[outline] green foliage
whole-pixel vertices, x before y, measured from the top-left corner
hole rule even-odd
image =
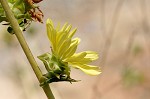
[[[34,5],[36,4],[30,4],[28,1],[30,0],[7,0],[9,5],[11,9],[14,14],[14,15],[17,20],[21,30],[24,31],[25,31],[25,30],[30,24],[33,20],[33,18],[36,18],[37,16],[34,11],[37,7],[39,10],[38,6]],[[9,33],[13,34],[14,33],[13,30],[10,25],[9,21],[7,19],[4,11],[1,4],[0,5],[0,22],[4,22],[2,21],[8,22],[3,25],[9,25],[8,29],[7,29]]]
[[[71,79],[70,76],[70,68],[67,63],[62,62],[62,61],[57,59],[54,55],[51,55],[50,53],[46,53],[37,57],[42,61],[43,61],[44,64],[46,69],[46,70],[49,72],[43,75],[44,76],[45,76],[47,80],[45,82],[41,83],[41,87],[42,86],[46,83],[50,83],[54,82],[63,81],[75,82],[78,80]]]

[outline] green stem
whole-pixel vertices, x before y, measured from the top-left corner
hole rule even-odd
[[[5,10],[6,16],[12,27],[19,42],[29,62],[37,78],[38,78],[39,82],[41,82],[40,80],[43,76],[42,77],[42,73],[37,64],[29,48],[23,35],[21,29],[20,31],[19,25],[16,19],[15,19],[14,15],[11,10],[8,4],[7,0],[0,0],[1,3],[4,10]],[[55,99],[48,84],[42,87],[48,99]]]

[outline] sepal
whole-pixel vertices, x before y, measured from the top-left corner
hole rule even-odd
[[[44,86],[46,84],[54,82],[58,82],[67,81],[71,83],[73,82],[77,82],[81,80],[77,80],[70,78],[70,76],[64,73],[57,74],[53,72],[49,72],[43,75],[46,79],[45,80],[45,82],[44,80],[41,84],[40,82],[40,86]]]

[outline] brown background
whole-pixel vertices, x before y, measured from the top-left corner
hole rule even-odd
[[[52,90],[56,98],[57,99],[150,99],[150,72],[149,74],[150,68],[150,38],[149,40],[150,34],[149,18],[150,14],[150,0],[44,0],[40,3],[40,7],[44,14],[44,23],[47,18],[51,18],[56,25],[59,22],[63,24],[67,22],[78,28],[78,30],[75,36],[79,36],[82,40],[79,46],[78,51],[91,50],[99,52],[100,57],[97,61],[92,63],[92,64],[100,66],[102,70],[102,74],[98,76],[89,76],[85,74],[79,70],[72,69],[72,77],[76,79],[83,80],[79,82],[71,84],[66,82],[56,83],[51,83]],[[14,35],[12,36],[6,32],[6,27],[1,25],[0,28],[1,31],[0,36],[0,99],[46,99],[46,96],[38,85],[38,82],[23,52]],[[24,33],[26,39],[35,57],[44,53],[50,51],[50,45],[48,39],[46,35],[45,27],[45,23],[43,24],[33,22],[28,31]],[[36,58],[42,70],[44,71],[44,67],[42,63]]]

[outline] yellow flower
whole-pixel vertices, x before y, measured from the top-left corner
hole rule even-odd
[[[52,55],[53,55],[59,60],[63,63],[66,63],[73,67],[81,70],[85,73],[91,75],[97,75],[101,73],[101,72],[98,66],[87,65],[91,62],[97,59],[98,59],[98,54],[96,52],[90,51],[86,51],[78,53],[75,53],[78,45],[81,39],[77,38],[72,39],[73,36],[77,30],[76,28],[71,31],[72,26],[67,23],[60,29],[60,27],[59,25],[55,28],[53,23],[52,20],[48,19],[47,20],[46,24],[47,28],[47,34],[51,44],[52,50]]]
[[[85,73],[91,75],[97,75],[101,73],[101,72],[98,66],[87,65],[91,62],[97,59],[98,59],[98,55],[96,52],[90,51],[86,51],[78,53],[75,53],[80,40],[79,38],[72,38],[75,33],[77,30],[78,29],[74,29],[71,31],[72,26],[67,24],[67,22],[61,29],[59,25],[55,28],[52,21],[49,18],[46,23],[47,29],[47,34],[51,44],[51,49],[52,53],[45,53],[37,57],[44,63],[44,64],[47,71],[48,71],[47,73],[43,75],[46,79],[46,80],[39,85],[44,86],[46,82],[47,83],[51,83],[54,82],[63,81],[76,82],[77,80],[72,79],[70,76],[70,71],[71,71],[70,67],[76,68],[81,70]]]

